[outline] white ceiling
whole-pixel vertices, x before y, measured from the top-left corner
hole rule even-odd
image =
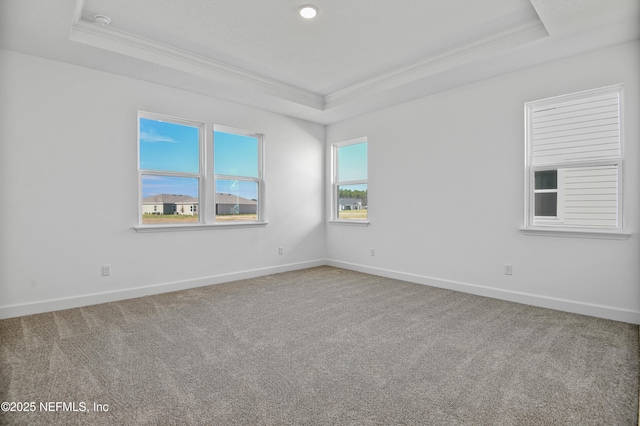
[[[415,0],[314,0],[320,11],[314,20],[304,20],[295,13],[299,6],[312,0],[15,0],[0,0],[0,47],[176,87],[326,124],[397,103],[539,63],[640,37],[640,0],[457,0],[437,1]],[[110,26],[101,26],[95,22],[96,13],[111,18]]]

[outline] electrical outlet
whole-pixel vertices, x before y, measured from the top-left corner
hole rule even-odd
[[[371,248],[370,251],[370,256],[375,256],[375,248]]]
[[[279,247],[278,251],[279,255],[283,255],[284,253],[284,249],[283,247]]]
[[[505,264],[504,267],[504,274],[507,275],[512,275],[512,265],[510,264]]]
[[[102,265],[102,276],[110,276],[111,274],[111,265]]]

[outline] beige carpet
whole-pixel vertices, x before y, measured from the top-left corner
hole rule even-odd
[[[0,321],[0,401],[35,403],[35,411],[0,413],[1,424],[189,424],[244,425],[632,425],[638,422],[638,326],[526,306],[328,267],[322,267],[138,299]],[[94,412],[94,403],[101,404],[102,412]]]

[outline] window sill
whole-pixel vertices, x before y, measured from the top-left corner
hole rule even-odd
[[[562,237],[579,238],[608,239],[623,240],[628,239],[631,234],[620,231],[609,231],[568,229],[564,228],[562,229],[540,228],[520,228],[521,232],[526,235],[545,236]]]
[[[266,226],[269,222],[245,222],[241,223],[208,224],[177,225],[141,225],[133,227],[132,229],[139,233],[173,232],[186,231],[196,231],[203,230],[222,229],[241,228],[262,227]]]
[[[370,222],[368,221],[357,221],[337,220],[331,220],[327,223],[338,225],[356,226],[360,226],[364,227],[369,226]]]

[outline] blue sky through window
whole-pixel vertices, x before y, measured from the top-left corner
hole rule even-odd
[[[142,197],[145,198],[155,195],[162,194],[166,194],[187,195],[198,199],[198,179],[192,178],[166,176],[148,175],[142,175]]]
[[[140,169],[164,172],[199,173],[200,163],[200,127],[140,117],[139,128]],[[259,178],[259,141],[257,137],[230,133],[214,130],[214,150],[213,157],[215,174],[220,176]],[[143,172],[142,183],[142,198],[160,194],[172,194],[198,197],[198,178],[150,175]],[[217,179],[215,192],[236,195],[249,199],[257,199],[259,190],[256,181],[244,181],[240,179]]]
[[[180,124],[143,118],[140,118],[140,169],[194,173],[199,173],[199,128]]]
[[[217,175],[240,176],[257,178],[259,173],[258,168],[258,141],[257,137],[229,133],[218,131],[214,131],[214,173]]]
[[[367,179],[367,142],[343,146],[338,148],[338,181],[342,182]]]
[[[216,180],[216,193],[229,194],[253,200],[257,200],[258,184],[254,181],[226,180]]]

